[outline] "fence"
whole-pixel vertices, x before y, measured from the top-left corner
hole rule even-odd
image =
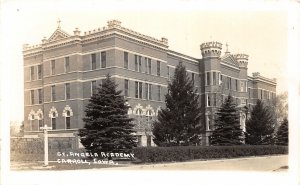
[[[42,138],[31,138],[17,137],[13,137],[15,138],[11,138],[10,148],[11,156],[11,160],[14,161],[40,161],[44,159],[44,139]],[[48,145],[49,156],[49,160],[57,160],[57,153],[59,152],[63,153],[61,152],[69,153],[70,151],[74,152],[79,151],[83,152],[84,150],[78,148],[79,144],[78,138],[76,137],[49,137],[48,140],[49,144]]]

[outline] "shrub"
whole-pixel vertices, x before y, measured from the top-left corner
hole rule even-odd
[[[268,145],[260,146],[241,145],[239,146],[189,146],[167,147],[138,147],[133,150],[136,160],[146,163],[165,162],[185,161],[189,160],[198,159],[207,159],[228,158],[240,157],[255,156],[267,155],[278,154],[288,154],[288,148],[284,146],[272,146]]]

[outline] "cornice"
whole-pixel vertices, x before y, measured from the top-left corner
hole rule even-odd
[[[253,82],[263,82],[268,84],[272,84],[272,85],[276,86],[277,84],[276,80],[271,79],[261,76],[256,77],[248,76],[248,80],[249,80]]]
[[[185,55],[181,53],[170,50],[168,50],[167,54],[173,56],[180,58],[182,58],[186,60],[188,60],[192,62],[196,63],[200,62],[198,61],[200,60],[187,55]]]
[[[45,37],[42,41],[42,44],[34,46],[30,46],[26,44],[23,47],[23,53],[24,57],[27,57],[43,51],[49,49],[57,48],[71,44],[77,43],[82,44],[86,44],[106,38],[110,36],[117,36],[128,39],[156,48],[164,50],[168,50],[168,39],[162,37],[161,40],[145,35],[124,27],[120,26],[121,22],[114,20],[108,22],[108,26],[106,27],[95,29],[91,31],[84,32],[84,36],[80,36],[80,32],[77,27],[72,37],[61,29],[57,29],[48,40]],[[66,38],[61,38],[57,40],[53,40],[55,35],[60,33]]]

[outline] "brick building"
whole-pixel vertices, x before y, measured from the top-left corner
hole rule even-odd
[[[262,76],[258,73],[254,73],[252,78],[247,74],[248,54],[231,54],[228,50],[222,55],[222,43],[212,42],[203,43],[200,47],[202,58],[194,58],[168,49],[168,42],[167,38],[156,39],[136,32],[121,26],[121,22],[116,20],[109,21],[105,27],[82,33],[76,28],[72,34],[67,33],[58,27],[49,39],[44,38],[41,44],[35,46],[23,45],[24,67],[24,121],[26,137],[37,137],[42,131],[38,128],[45,124],[54,128],[49,132],[50,137],[76,137],[76,131],[83,126],[84,109],[90,97],[94,93],[97,86],[105,77],[109,73],[116,82],[131,107],[128,112],[130,116],[135,118],[139,145],[144,146],[154,145],[152,138],[150,126],[159,109],[164,106],[164,96],[167,92],[167,85],[173,74],[177,64],[181,62],[185,65],[188,73],[200,95],[200,102],[203,112],[202,124],[205,124],[206,131],[202,136],[203,144],[209,145],[208,137],[213,127],[213,114],[224,98],[230,94],[235,98],[241,114],[241,125],[244,129],[246,116],[244,107],[254,105],[257,99],[269,100],[275,97],[276,87],[276,81]]]

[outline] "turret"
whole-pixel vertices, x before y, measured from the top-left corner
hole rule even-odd
[[[246,54],[237,54],[235,55],[234,56],[234,57],[239,64],[239,67],[242,68],[247,68],[248,62],[248,58],[250,57]]]
[[[219,58],[221,54],[222,46],[222,44],[218,42],[208,42],[204,43],[200,45],[201,53],[203,58]]]
[[[111,21],[107,21],[107,24],[108,28],[119,27],[121,26],[121,21],[117,20],[109,20]]]
[[[74,31],[73,31],[75,36],[80,36],[80,30],[77,28],[76,27]]]

